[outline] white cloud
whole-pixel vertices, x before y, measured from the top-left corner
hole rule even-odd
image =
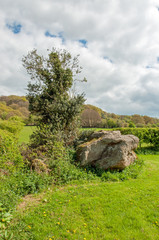
[[[45,50],[54,46],[60,48],[66,48],[73,54],[80,54],[80,60],[83,70],[81,77],[84,76],[88,79],[87,83],[78,85],[78,90],[86,93],[87,102],[98,106],[109,112],[114,112],[120,114],[145,114],[159,117],[158,110],[159,101],[158,96],[159,63],[156,61],[159,56],[159,12],[157,8],[159,5],[157,0],[114,0],[110,1],[106,0],[88,0],[84,1],[64,0],[33,0],[13,0],[0,1],[0,32],[1,40],[0,49],[1,53],[0,66],[1,77],[0,78],[0,94],[3,95],[15,94],[22,95],[26,93],[27,82],[29,78],[22,66],[21,59],[30,50],[36,48],[43,54],[45,54]],[[19,34],[14,34],[11,30],[7,28],[6,24],[12,24],[15,22],[22,25],[21,30]],[[53,35],[57,35],[56,39],[45,36],[47,30]],[[86,48],[78,41],[82,39],[87,41]],[[65,41],[58,35],[62,33]]]

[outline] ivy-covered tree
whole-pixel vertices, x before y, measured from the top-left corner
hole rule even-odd
[[[58,50],[54,48],[50,52],[48,49],[48,53],[46,57],[39,55],[36,50],[30,51],[26,57],[22,58],[23,64],[31,78],[28,84],[28,92],[27,97],[29,101],[29,109],[31,113],[37,116],[38,122],[37,121],[38,129],[36,134],[36,141],[39,141],[38,145],[43,144],[48,141],[49,136],[54,136],[60,133],[64,140],[68,142],[75,137],[78,124],[78,118],[85,100],[83,94],[75,94],[75,92],[70,90],[73,88],[76,77],[81,71],[81,67],[79,65],[78,56],[73,58],[70,53],[65,50]],[[85,79],[81,80],[85,82]]]

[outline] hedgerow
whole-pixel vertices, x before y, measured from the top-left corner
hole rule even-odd
[[[140,142],[140,144],[144,142],[146,143],[150,143],[155,147],[159,147],[159,128],[119,128],[120,132],[125,135],[127,134],[131,134],[137,136],[139,138]]]
[[[80,135],[78,140],[85,141],[87,141],[90,135],[95,131],[105,130],[106,131],[115,131],[119,130],[123,135],[131,134],[136,136],[139,138],[140,142],[139,143],[141,148],[141,144],[144,143],[149,143],[153,145],[154,147],[158,148],[159,146],[159,128],[113,128],[109,129],[99,128],[88,128],[84,129],[84,127],[81,131]]]

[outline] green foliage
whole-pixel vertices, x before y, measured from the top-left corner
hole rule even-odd
[[[143,160],[136,160],[133,164],[126,168],[122,171],[111,171],[109,170],[103,173],[101,177],[102,180],[105,181],[120,181],[132,179],[136,179],[140,173],[143,166]]]
[[[35,130],[36,132],[36,127],[34,126],[26,126],[20,131],[19,138],[19,143],[29,143],[30,137],[33,133]]]
[[[19,117],[25,120],[27,119],[29,115],[28,106],[28,102],[25,97],[21,97],[12,95],[10,96],[0,96],[0,118],[4,120],[8,120],[9,119],[12,117]]]
[[[32,82],[30,81],[28,85],[28,93],[27,97],[29,101],[29,108],[30,112],[38,117],[37,123],[38,127],[37,134],[34,134],[34,141],[38,136],[38,144],[44,145],[49,139],[49,135],[55,135],[60,132],[63,139],[68,142],[73,140],[71,139],[75,137],[78,124],[78,117],[81,111],[81,108],[84,102],[84,98],[82,93],[81,95],[69,92],[73,86],[75,80],[75,76],[80,73],[81,69],[78,64],[78,57],[72,58],[70,54],[64,50],[59,50],[53,49],[49,52],[47,57],[39,56],[36,49],[28,53],[28,55],[23,58],[23,64],[31,78]]]
[[[12,231],[11,233],[6,230],[1,230],[0,233],[1,240],[9,240],[13,239],[13,235]]]
[[[131,121],[129,123],[129,128],[135,128],[136,127],[134,123]]]
[[[152,129],[148,129],[145,133],[144,138],[145,142],[150,143],[151,143],[157,148],[159,148],[159,128],[150,128]]]
[[[88,173],[83,169],[79,167],[76,166],[69,161],[61,160],[57,160],[53,162],[51,166],[52,168],[51,174],[52,174],[55,179],[55,183],[58,185],[64,184],[76,181],[88,180],[92,180],[95,179],[95,175],[94,175],[90,172]]]
[[[6,209],[8,211],[14,208],[17,203],[18,199],[23,196],[28,195],[26,194],[31,194],[39,192],[42,190],[47,188],[53,181],[53,177],[48,175],[49,174],[39,174],[33,171],[31,171],[23,169],[24,170],[14,172],[14,173],[8,176],[3,176],[3,178],[1,178],[0,189],[1,194],[0,199],[0,201]]]
[[[144,143],[143,142],[142,147],[138,148],[136,151],[137,154],[148,155],[152,154],[153,155],[158,155],[159,153],[159,148],[157,148],[151,144],[150,143],[146,144],[148,143]]]
[[[8,230],[13,232],[14,235],[13,240],[30,239],[48,240],[59,239],[68,239],[72,240],[93,239],[109,240],[116,239],[126,240],[130,239],[143,240],[159,240],[159,226],[158,191],[159,177],[158,173],[159,169],[159,156],[148,155],[150,156],[143,156],[145,163],[144,170],[137,179],[130,179],[129,181],[113,182],[100,182],[95,180],[89,183],[85,181],[83,184],[79,183],[57,187],[50,187],[50,189],[44,193],[37,196],[31,196],[29,204],[24,198],[23,201],[23,209],[22,206],[14,216],[14,221]]]
[[[26,98],[27,97],[21,96],[12,95],[8,96],[0,96],[0,102],[2,102],[6,104],[8,106],[13,105],[11,104],[16,104],[20,106],[21,107],[28,107],[28,102]]]
[[[53,144],[45,146],[45,152],[47,148],[47,155],[45,156],[47,167],[48,165],[50,177],[51,176],[52,176],[54,180],[54,184],[63,184],[68,183],[72,181],[79,180],[87,180],[92,179],[95,177],[92,173],[88,173],[82,168],[75,164],[75,150],[73,149],[67,148],[65,147],[63,142],[54,141]]]
[[[95,179],[96,177],[91,171],[87,172],[86,169],[81,168],[77,165],[74,164],[73,159],[71,162],[70,155],[67,153],[69,155],[64,158],[63,158],[51,161],[50,162],[51,173],[55,179],[55,183],[58,184],[64,184],[69,183],[74,181],[91,180]]]
[[[125,115],[119,115],[112,113],[108,113],[97,107],[89,104],[85,105],[84,106],[84,112],[82,113],[81,117],[82,123],[82,127],[91,127],[110,128],[129,127],[133,127],[131,128],[137,127],[141,128],[147,127],[151,128],[152,126],[153,128],[159,126],[159,119],[146,116],[142,116],[137,114],[135,114],[131,116]],[[88,110],[93,110],[94,114],[93,113],[94,117],[92,120],[91,118],[88,113],[89,113]],[[97,114],[101,117],[101,121],[97,121]],[[88,111],[85,112],[85,109],[86,110]],[[93,124],[93,125],[91,124],[92,122]],[[96,115],[95,113],[96,111]]]
[[[45,188],[52,182],[52,177],[51,177],[46,174],[39,174],[33,171],[22,171],[21,173],[19,172],[14,173],[7,183],[9,189],[12,189],[16,195],[21,196],[28,195],[26,194],[36,193]]]
[[[134,163],[127,167],[123,170],[122,171],[116,170],[106,170],[106,171],[101,169],[88,166],[87,165],[86,170],[87,172],[91,172],[95,175],[99,177],[103,181],[122,181],[130,179],[136,179],[139,175],[141,172],[144,163],[142,159],[137,159]]]
[[[132,134],[136,136],[140,139],[140,143],[146,142],[147,143],[152,143],[154,147],[158,148],[159,146],[159,128],[121,128],[117,130],[120,130],[122,134]]]
[[[14,134],[15,135],[19,134],[22,129],[24,125],[21,121],[22,120],[16,117],[14,117],[9,120],[0,120],[0,129],[5,130],[9,132]]]
[[[13,236],[13,233],[8,233],[7,229],[6,231],[5,229],[7,228],[10,223],[12,219],[12,215],[9,210],[8,212],[1,202],[0,201],[0,239],[7,240],[11,240]]]
[[[10,222],[12,218],[12,214],[11,216],[10,212],[6,211],[6,208],[2,205],[4,204],[0,203],[0,229],[5,228],[5,227],[9,222],[10,224]]]
[[[10,108],[12,107],[6,106],[6,104],[4,102],[0,102],[0,118],[4,120],[8,119],[13,116],[17,116],[22,117],[22,113],[21,115],[20,111]]]
[[[98,131],[102,130],[109,131],[115,131],[119,130],[121,133],[121,134],[125,135],[130,134],[134,135],[138,137],[140,141],[139,143],[140,145],[140,149],[142,143],[146,143],[150,144],[154,146],[155,150],[159,150],[159,128],[114,128],[110,129],[98,128],[93,128],[89,129],[82,129],[82,133],[80,133],[79,138],[79,139],[84,140],[84,138],[85,138],[85,141],[87,140],[87,136],[86,138],[83,136],[91,134],[94,131]],[[86,130],[86,134],[85,132]]]
[[[142,164],[138,161],[128,168],[121,172],[115,171],[113,172],[109,171],[105,172],[98,169],[84,168],[79,167],[75,162],[75,150],[69,148],[65,146],[63,141],[57,141],[58,137],[53,135],[52,136],[52,141],[48,141],[47,144],[35,149],[30,149],[31,152],[27,152],[27,160],[31,162],[36,158],[39,158],[44,161],[45,158],[46,163],[50,169],[49,174],[43,173],[38,174],[38,173],[34,171],[30,171],[27,166],[31,166],[25,162],[25,167],[19,171],[18,170],[9,175],[2,175],[0,186],[0,193],[1,191],[0,201],[3,205],[2,204],[3,208],[6,208],[6,213],[13,209],[19,200],[20,196],[24,196],[31,193],[36,193],[48,187],[52,182],[55,185],[61,185],[76,182],[77,185],[80,182],[84,182],[85,184],[91,181],[91,184],[98,184],[102,181],[104,182],[109,181],[110,182],[118,181],[122,181],[133,178],[137,178],[141,170]],[[10,226],[0,233],[1,239],[9,239],[11,236],[14,239],[34,239],[34,234],[32,234],[32,225],[28,223],[26,224],[20,221],[19,226],[24,230],[20,232],[19,236],[14,229],[12,236],[12,231]],[[50,200],[46,197],[43,201],[46,205]],[[83,137],[89,137],[90,132]],[[48,234],[48,240],[52,236]],[[11,136],[11,133],[6,133]],[[46,239],[43,237],[40,239]],[[52,214],[50,217],[53,218]],[[73,230],[68,230],[72,231],[73,234]],[[38,214],[40,214],[41,210]]]
[[[10,121],[4,120],[0,120],[0,174],[8,174],[17,170],[18,169],[23,167],[23,160],[19,150],[18,141],[18,135],[21,130],[23,126],[23,123],[16,117]]]
[[[10,133],[4,130],[1,130],[0,128],[0,174],[8,174],[8,173],[16,171],[18,169],[23,167],[23,160],[19,150],[17,138]]]

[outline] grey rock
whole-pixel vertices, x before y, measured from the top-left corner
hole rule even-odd
[[[90,165],[98,167],[102,169],[117,169],[121,170],[128,166],[135,161],[136,157],[136,155],[134,151],[137,147],[139,142],[139,140],[136,136],[132,135],[121,135],[120,131],[101,131],[97,132],[94,132],[89,138],[89,142],[87,142],[78,146],[77,151],[77,161],[79,161],[82,167],[83,166]]]

